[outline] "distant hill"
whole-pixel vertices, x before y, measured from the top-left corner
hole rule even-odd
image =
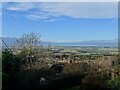
[[[56,46],[92,46],[105,47],[118,47],[118,40],[116,39],[112,40],[91,40],[87,41],[75,42],[47,42],[43,41],[42,43],[44,43],[44,45],[51,44],[49,45]]]
[[[6,44],[10,47],[15,45],[17,42],[16,43],[17,38],[15,37],[2,37],[2,38]],[[2,46],[4,47],[5,46],[2,42]]]
[[[57,46],[92,46],[105,47],[117,47],[118,45],[118,40],[116,39],[112,40],[91,40],[87,41],[75,42],[55,42],[45,41],[41,41],[42,45],[46,45]],[[2,38],[8,46],[13,46],[17,43],[16,40],[18,38],[14,37],[4,37]]]

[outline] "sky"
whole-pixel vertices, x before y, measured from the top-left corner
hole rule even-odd
[[[2,36],[11,37],[20,37],[22,34],[27,33],[34,32],[41,36],[41,39],[45,41],[70,42],[75,42],[87,40],[109,40],[118,38],[118,19],[117,21],[118,15],[118,4],[114,2],[87,2],[75,2],[77,3],[69,2],[42,2],[15,2],[5,2],[3,3],[2,4]]]
[[[119,2],[119,0],[0,0],[3,2]]]

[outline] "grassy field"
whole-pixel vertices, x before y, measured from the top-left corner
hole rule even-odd
[[[72,53],[80,55],[86,55],[95,54],[104,55],[102,54],[107,55],[109,55],[107,54],[112,55],[117,55],[118,53],[118,48],[114,48],[104,47],[106,48],[102,47],[54,47],[55,50],[58,50],[59,53]]]

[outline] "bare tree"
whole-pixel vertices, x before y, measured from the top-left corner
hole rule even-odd
[[[17,43],[19,47],[18,47],[20,51],[20,55],[23,66],[31,67],[34,68],[38,69],[40,68],[47,67],[49,63],[51,63],[52,60],[50,54],[50,47],[47,47],[49,48],[43,46],[41,43],[40,36],[36,35],[38,34],[32,33],[28,33],[30,34],[23,34],[19,39],[18,37]]]
[[[27,64],[25,63],[29,64],[35,62],[39,57],[40,52],[39,47],[40,43],[39,45],[40,41],[40,38],[37,34],[33,33],[29,33],[31,34],[24,34],[19,38],[17,39],[17,43],[20,50],[20,54],[24,64]]]

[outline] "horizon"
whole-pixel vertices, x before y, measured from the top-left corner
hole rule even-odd
[[[95,40],[89,40],[77,41],[47,41],[39,39],[40,41],[44,42],[57,43],[76,43],[83,42],[96,41],[117,41],[118,43],[118,39],[117,38],[113,39],[109,39],[105,40],[107,39],[102,40],[104,39],[100,40],[101,39],[97,40],[93,39]],[[19,37],[12,37],[14,36],[8,37],[9,36],[5,37],[7,36],[2,36],[2,38],[6,39],[5,38],[7,39],[10,38],[8,39],[15,38],[13,39],[17,38],[21,38]]]
[[[117,3],[112,3],[114,2],[108,3],[104,2],[102,3],[98,3],[94,2],[90,3],[91,2],[81,3],[37,3],[39,2],[33,3],[24,2],[14,3],[9,3],[5,2],[3,3],[2,4],[2,13],[3,25],[2,36],[9,37],[19,37],[23,34],[29,33],[32,32],[36,33],[41,36],[41,40],[45,41],[58,42],[76,42],[94,40],[109,40],[118,39],[118,26],[117,13],[118,8]]]

